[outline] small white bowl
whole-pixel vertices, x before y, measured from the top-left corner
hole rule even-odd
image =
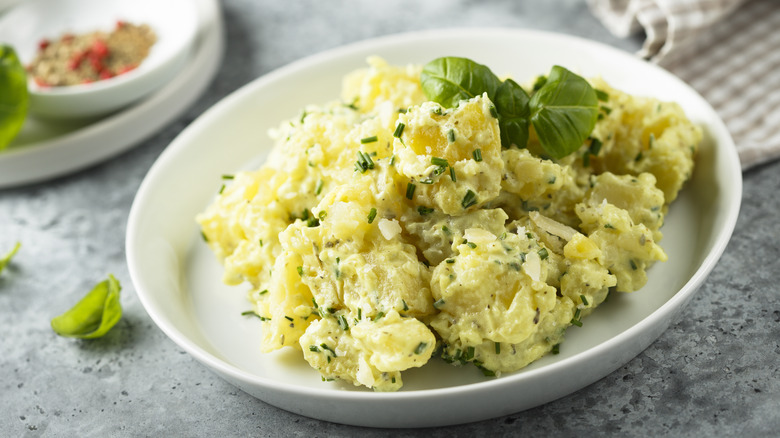
[[[30,112],[39,117],[65,119],[96,117],[121,109],[142,98],[171,80],[185,64],[197,31],[197,12],[192,2],[185,0],[32,0],[23,2],[11,10],[0,19],[0,41],[13,46],[23,64],[28,65],[34,58],[38,50],[38,43],[43,39],[56,40],[65,33],[81,34],[99,30],[110,31],[118,20],[139,24],[149,24],[158,38],[146,59],[134,70],[111,78],[87,84],[57,87],[40,87],[29,78]]]

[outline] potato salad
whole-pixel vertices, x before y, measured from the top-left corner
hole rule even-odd
[[[434,360],[475,366],[489,376],[515,371],[558,349],[568,328],[579,325],[611,293],[638,291],[647,281],[647,268],[668,258],[659,244],[665,213],[691,174],[702,134],[677,104],[629,95],[596,78],[585,80],[560,67],[521,86],[509,79],[499,80],[483,66],[461,58],[442,58],[438,64],[395,66],[373,56],[366,67],[346,75],[339,99],[326,103],[309,105],[270,133],[275,145],[260,169],[235,173],[214,201],[197,218],[207,243],[224,266],[224,281],[230,285],[246,284],[264,353],[287,347],[301,350],[303,358],[327,380],[337,379],[378,391],[398,391],[403,385],[402,372]],[[472,78],[459,86],[455,76]]]

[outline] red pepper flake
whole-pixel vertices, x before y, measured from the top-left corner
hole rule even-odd
[[[38,46],[40,50],[44,50],[50,45],[50,41],[47,39],[41,39],[38,44]]]
[[[116,26],[115,26],[117,30],[123,28],[127,24],[125,21],[121,20],[117,20],[116,22]]]
[[[108,47],[104,41],[97,39],[93,44],[91,48],[92,53],[93,53],[98,57],[102,59],[109,55],[109,51]]]
[[[34,77],[33,79],[37,86],[44,88],[47,88],[51,86],[42,79],[38,77]]]
[[[109,71],[104,69],[105,70],[100,71],[99,76],[102,80],[110,78],[114,76]]]

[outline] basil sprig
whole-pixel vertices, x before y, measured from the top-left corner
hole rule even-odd
[[[424,66],[421,76],[421,85],[427,98],[449,108],[455,108],[460,101],[487,93],[488,98],[496,105],[502,145],[506,149],[514,145],[521,148],[527,147],[530,126],[532,125],[543,149],[552,158],[559,159],[577,150],[593,130],[598,116],[598,101],[595,91],[586,80],[560,66],[553,66],[544,84],[530,98],[521,86],[510,79],[502,81],[487,67],[466,58],[454,57],[444,57],[433,60]]]
[[[122,315],[122,309],[120,303],[120,293],[121,287],[118,281],[112,274],[108,279],[99,283],[71,309],[51,320],[51,326],[54,331],[61,336],[88,339],[97,338],[106,334],[120,319]]]

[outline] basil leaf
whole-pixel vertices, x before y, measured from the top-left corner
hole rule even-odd
[[[120,294],[121,286],[114,276],[110,274],[108,279],[98,284],[72,308],[63,314],[52,319],[51,324],[52,329],[61,336],[88,339],[100,337],[107,333],[120,319],[122,315],[122,309],[120,303]]]
[[[598,101],[595,91],[586,80],[562,67],[554,65],[545,84],[532,97],[530,101],[531,113],[531,121],[543,148],[551,157],[559,159],[577,150],[591,133],[597,120],[598,110]]]
[[[496,90],[502,82],[488,67],[466,58],[454,57],[442,57],[425,64],[421,74],[421,83],[423,91],[428,99],[448,108],[455,108],[461,100],[469,99],[487,92],[489,99],[494,100]]]
[[[21,242],[17,242],[12,250],[8,253],[1,259],[0,260],[0,272],[2,272],[5,267],[9,264],[12,258],[18,251],[21,246]]]
[[[525,148],[528,142],[530,109],[529,104],[530,99],[524,89],[511,79],[507,79],[497,89],[495,95],[495,103],[499,116],[499,125],[502,147],[508,148],[514,145],[520,148]]]
[[[28,94],[26,72],[13,49],[9,46],[0,44],[0,152],[4,149],[18,133],[26,117],[29,98]]]

